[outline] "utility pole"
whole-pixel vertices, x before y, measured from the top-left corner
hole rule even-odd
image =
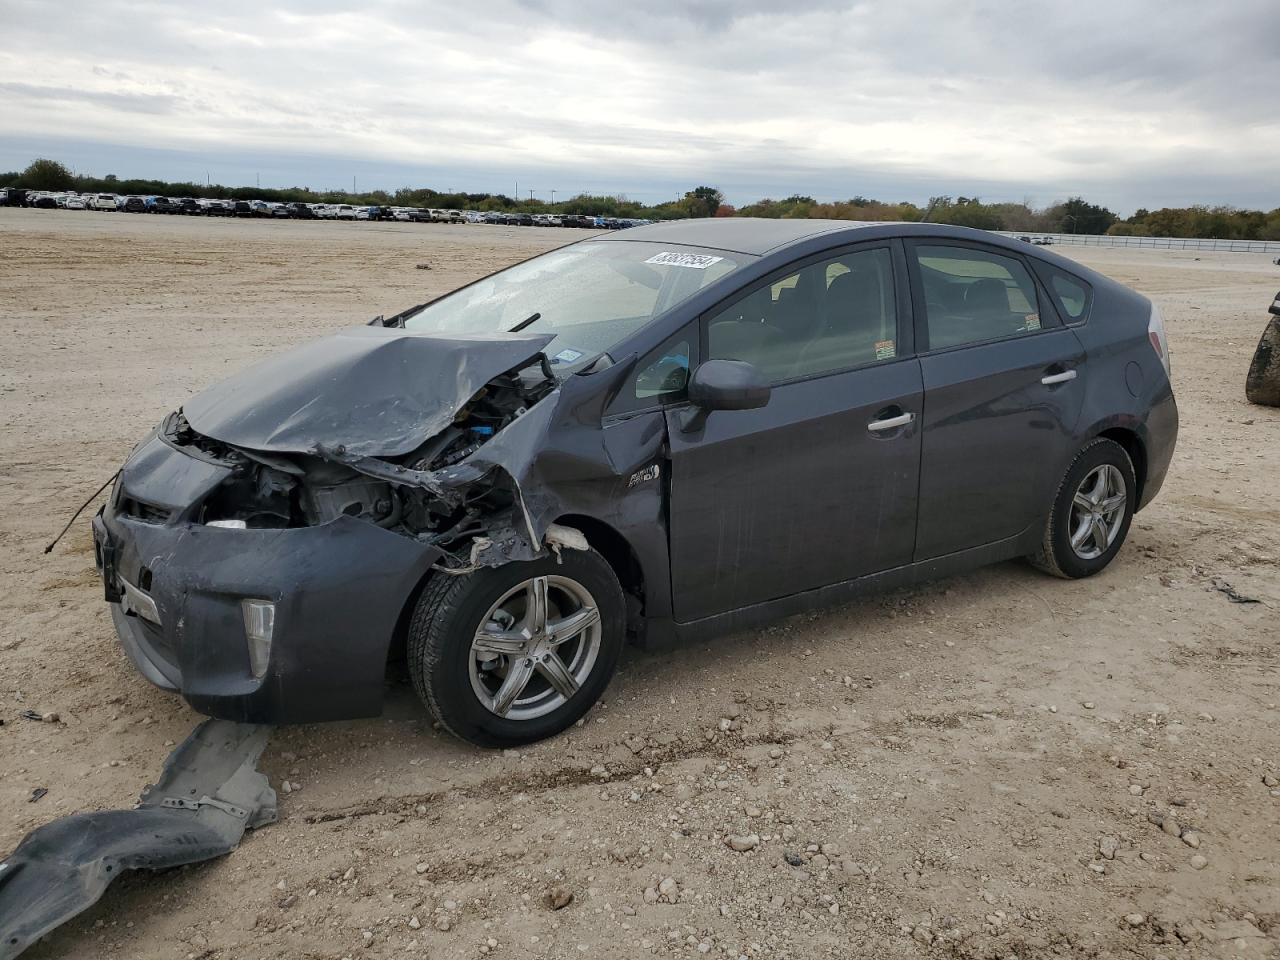
[[[554,207],[555,201],[555,195],[557,191],[553,188],[550,192],[551,196],[551,203]]]
[[[533,199],[534,190],[531,188],[529,192],[530,196],[530,203],[531,201],[532,203]]]
[[[353,175],[353,179],[352,194],[355,195],[357,191],[356,188],[356,177],[357,176]]]

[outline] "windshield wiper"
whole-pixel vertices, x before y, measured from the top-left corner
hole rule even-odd
[[[392,316],[384,318],[380,315],[374,318],[368,325],[372,326],[395,327],[404,327],[406,319],[423,310],[434,300],[407,308]]]
[[[508,331],[510,333],[520,332],[531,325],[541,317],[541,312],[535,312],[530,316],[517,324]]]

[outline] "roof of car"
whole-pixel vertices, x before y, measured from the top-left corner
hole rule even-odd
[[[715,248],[758,256],[776,248],[818,235],[860,227],[884,226],[880,223],[839,220],[726,217],[722,218],[677,220],[661,222],[629,229],[624,236],[616,239],[653,241]]]
[[[922,239],[935,238],[982,243],[989,246],[1005,248],[1022,257],[1033,257],[1096,285],[1114,283],[1100,273],[1043,247],[1032,247],[1024,242],[992,232],[966,227],[927,222],[859,221],[810,219],[730,218],[724,218],[666,221],[590,238],[591,242],[645,241],[715,249],[762,257],[819,237],[830,237],[829,245],[836,246],[865,239],[878,240],[893,237]]]

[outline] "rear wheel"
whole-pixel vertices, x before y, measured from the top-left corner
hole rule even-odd
[[[1062,578],[1082,578],[1098,573],[1111,562],[1126,538],[1136,504],[1136,485],[1135,472],[1128,453],[1118,444],[1106,438],[1096,438],[1082,449],[1068,470],[1058,490],[1047,521],[1040,549],[1031,559],[1038,568]]]
[[[409,630],[409,666],[417,692],[439,721],[455,735],[482,746],[514,746],[550,737],[571,725],[595,703],[614,674],[625,636],[624,601],[619,583],[606,561],[594,551],[564,550],[559,561],[553,557],[481,570],[462,577],[435,575],[420,596]]]

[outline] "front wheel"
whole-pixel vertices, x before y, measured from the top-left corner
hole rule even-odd
[[[609,564],[595,551],[564,550],[561,556],[485,569],[461,577],[435,573],[422,592],[409,627],[408,659],[416,691],[442,725],[458,737],[482,746],[514,746],[544,739],[569,727],[597,701],[615,672],[625,635],[625,607],[621,588]]]
[[[1099,572],[1109,564],[1124,542],[1136,507],[1137,487],[1132,461],[1123,447],[1108,438],[1097,438],[1083,448],[1070,466],[1058,490],[1047,521],[1040,549],[1031,559],[1035,566],[1056,576],[1072,579],[1087,577]]]

